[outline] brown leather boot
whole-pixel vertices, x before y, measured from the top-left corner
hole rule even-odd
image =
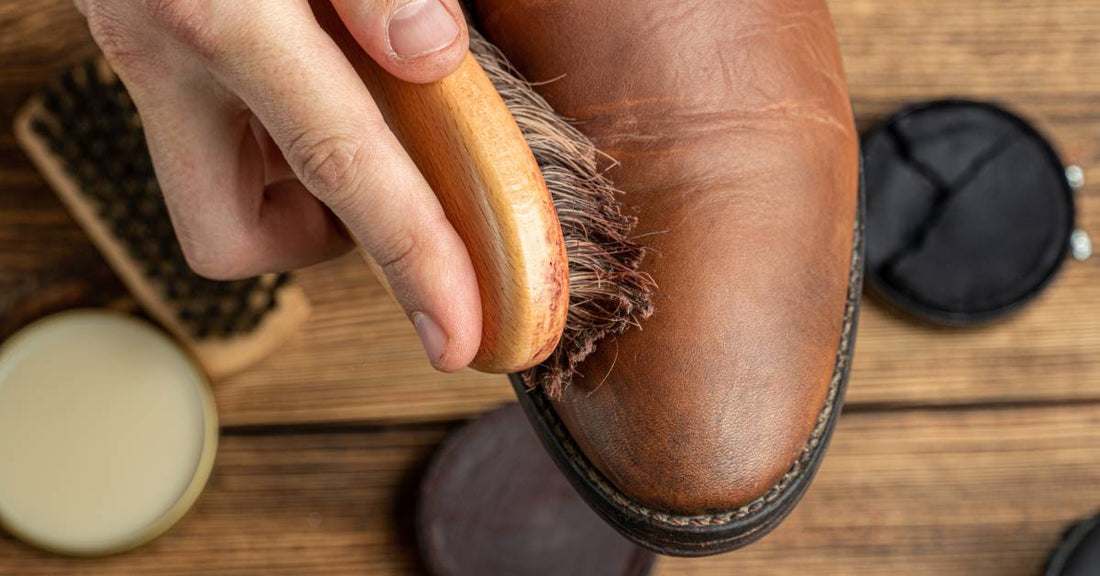
[[[559,401],[516,387],[529,416],[555,460],[590,504],[628,537],[661,553],[705,555],[737,548],[763,536],[787,514],[805,490],[820,461],[839,410],[851,358],[861,283],[859,164],[858,146],[835,33],[824,0],[741,2],[642,0],[482,0],[477,7],[481,28],[528,78],[551,103],[619,163],[608,174],[626,193],[622,201],[639,219],[637,234],[652,249],[642,267],[656,280],[655,313],[639,328],[601,344]]]

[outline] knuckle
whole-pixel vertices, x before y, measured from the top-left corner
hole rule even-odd
[[[357,201],[355,193],[363,176],[360,166],[365,155],[364,145],[355,139],[343,136],[314,137],[308,133],[292,140],[288,148],[295,169],[305,186],[332,208],[338,211]]]
[[[390,278],[399,278],[405,276],[408,272],[412,263],[416,261],[419,244],[415,235],[403,229],[393,233],[389,237],[377,243],[373,255],[377,263]]]
[[[103,3],[88,4],[87,22],[93,38],[107,59],[115,69],[132,75],[142,70],[151,59],[152,50],[135,33],[132,26],[127,23],[125,17]]]
[[[228,246],[214,246],[207,243],[200,243],[189,241],[185,238],[180,238],[180,244],[185,259],[191,270],[200,276],[213,280],[234,280],[248,277],[250,273],[240,251]]]
[[[217,47],[210,5],[202,0],[144,0],[146,12],[154,24],[161,28],[177,41],[196,50],[202,56],[212,58],[216,55]]]

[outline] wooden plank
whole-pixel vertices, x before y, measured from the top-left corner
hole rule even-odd
[[[661,559],[657,574],[667,576],[726,574],[875,574],[903,576],[908,574],[1034,576],[1064,528],[1077,518],[1093,513],[1100,503],[1100,404],[1085,405],[971,410],[950,409],[853,413],[842,418],[831,452],[809,494],[783,526],[757,544],[736,553],[704,559]],[[100,574],[419,574],[411,525],[417,479],[424,462],[444,431],[439,426],[364,432],[227,436],[223,440],[212,484],[195,511],[167,536],[138,551],[102,560],[71,560],[50,556],[0,538],[0,575],[32,576],[61,573]]]
[[[447,375],[433,371],[410,324],[356,253],[335,261],[304,271],[299,277],[313,304],[314,313],[303,329],[277,353],[253,369],[218,384],[215,388],[222,418],[229,424],[259,424],[273,422],[357,421],[386,422],[441,420],[472,415],[515,399],[506,377],[465,370]]]
[[[1040,123],[1068,159],[1082,165],[1093,178],[1080,200],[1080,224],[1100,237],[1100,93],[1100,53],[1094,41],[1100,33],[1100,5],[1086,0],[1057,0],[1041,3],[1013,0],[879,2],[875,0],[833,0],[832,5],[844,48],[854,101],[863,128],[905,101],[949,95],[998,98]],[[315,319],[283,350],[254,370],[217,386],[222,415],[227,424],[428,421],[465,417],[510,399],[513,394],[501,378],[466,372],[447,377],[430,371],[411,329],[358,262],[350,258],[304,271],[301,278],[316,305]],[[851,404],[924,405],[1100,398],[1100,261],[1070,263],[1052,288],[1019,316],[995,326],[963,331],[932,329],[895,316],[872,301],[865,307],[849,398]],[[0,338],[41,314],[73,306],[131,306],[124,292],[15,146],[8,127],[16,106],[55,73],[94,52],[84,25],[67,0],[34,0],[0,5],[0,217]]]

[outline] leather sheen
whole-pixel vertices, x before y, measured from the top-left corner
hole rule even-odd
[[[529,80],[563,116],[580,121],[579,128],[618,163],[608,174],[626,193],[622,201],[640,219],[636,232],[651,251],[642,267],[658,282],[654,316],[623,336],[603,342],[555,408],[584,453],[621,491],[645,506],[683,515],[732,509],[756,499],[779,480],[805,446],[825,400],[836,358],[845,303],[858,185],[858,146],[835,33],[825,1],[601,0],[482,0],[478,5],[479,25]]]

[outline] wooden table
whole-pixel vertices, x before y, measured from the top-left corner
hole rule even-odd
[[[659,576],[727,574],[949,574],[1034,575],[1067,524],[1100,509],[1100,285],[1100,258],[1086,263],[1069,262],[1060,278],[1035,304],[1007,322],[974,330],[941,330],[911,323],[870,301],[865,307],[848,403],[828,458],[804,502],[778,531],[745,551],[707,559],[661,559]],[[419,471],[439,440],[459,421],[513,399],[504,379],[468,372],[442,377],[424,363],[413,333],[355,257],[308,269],[300,277],[317,309],[308,325],[280,353],[245,374],[215,385],[225,429],[215,475],[198,508],[170,534],[135,552],[103,560],[79,561],[48,556],[0,535],[0,574],[421,574],[411,533],[412,495]],[[997,100],[1038,122],[1066,159],[1100,181],[1100,4],[1093,0],[832,0],[858,118],[862,129],[905,102],[951,95]],[[132,309],[133,303],[15,145],[9,125],[18,105],[56,73],[96,52],[70,0],[28,0],[0,4],[0,338],[48,312],[84,305]],[[1088,184],[1079,197],[1079,225],[1100,238],[1100,185]]]

